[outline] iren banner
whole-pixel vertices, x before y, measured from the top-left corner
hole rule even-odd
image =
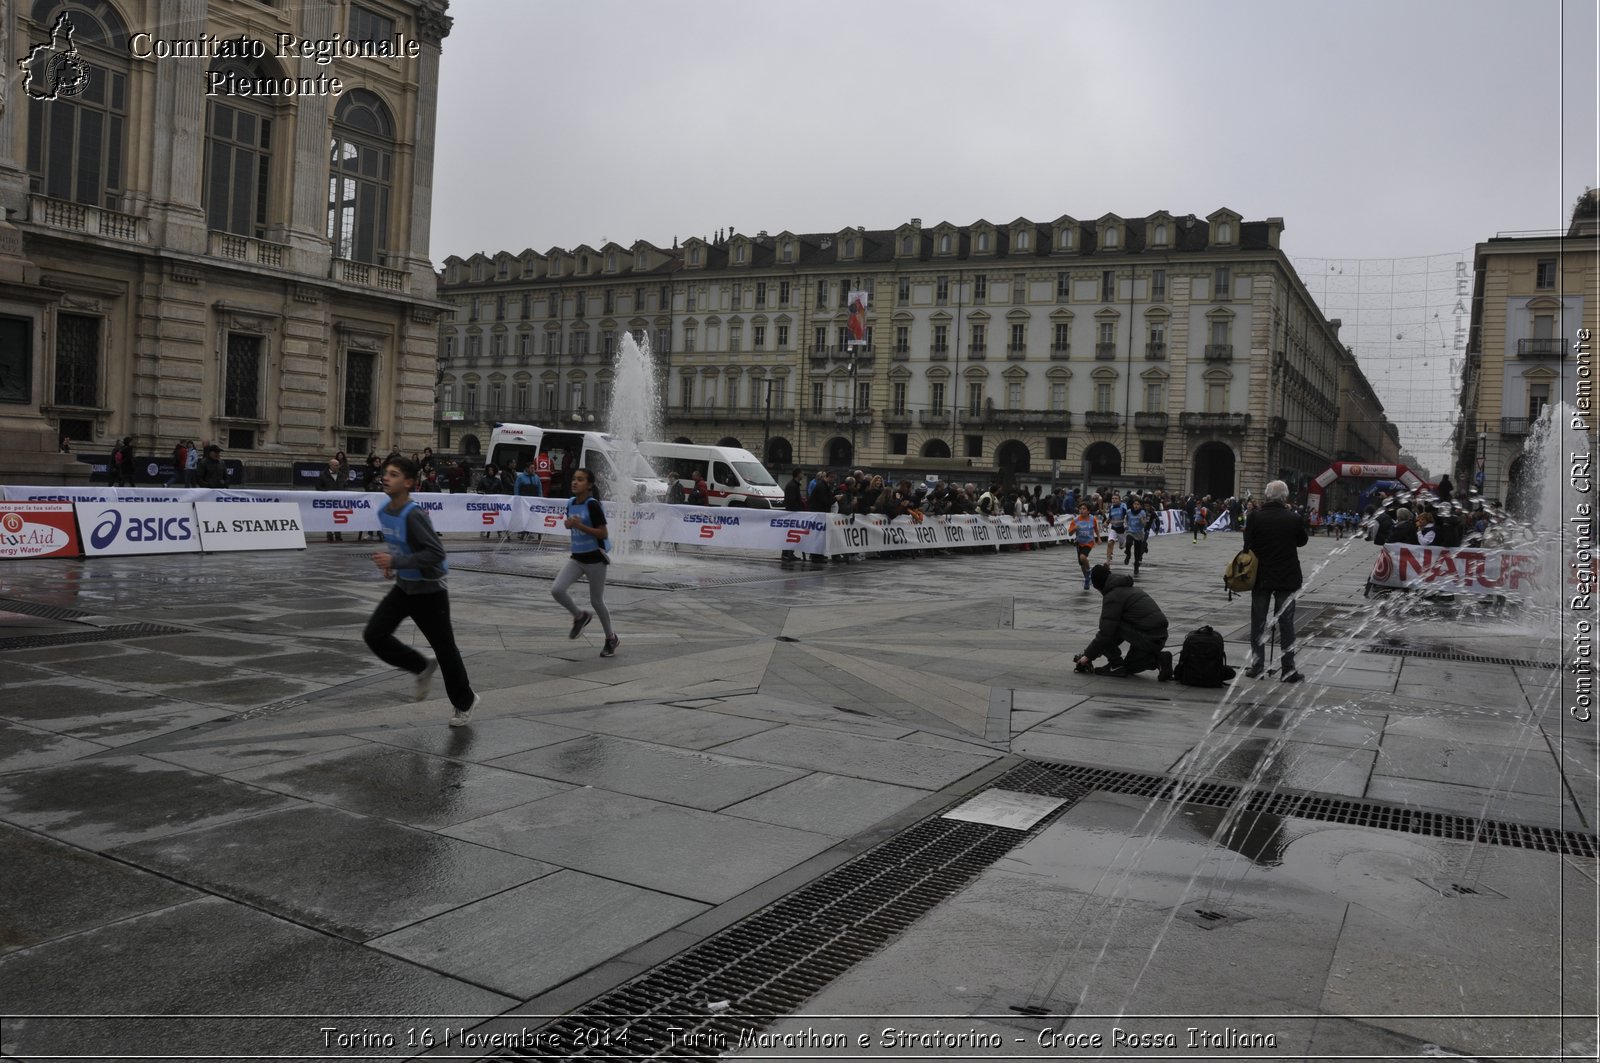
[[[1446,594],[1498,595],[1531,592],[1537,584],[1537,561],[1532,555],[1511,551],[1391,544],[1381,546],[1369,579],[1372,585]]]

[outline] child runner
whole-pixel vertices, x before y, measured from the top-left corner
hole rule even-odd
[[[1067,531],[1069,537],[1077,547],[1078,561],[1083,573],[1083,589],[1089,590],[1091,577],[1091,554],[1097,544],[1099,533],[1098,519],[1091,515],[1089,503],[1085,502],[1079,505],[1077,517],[1069,521]]]
[[[378,511],[387,552],[371,554],[371,559],[386,579],[394,579],[396,585],[377,606],[362,635],[372,652],[386,663],[416,675],[414,701],[425,700],[435,672],[442,671],[447,693],[455,711],[449,723],[453,727],[466,726],[479,699],[472,688],[453,635],[445,581],[448,567],[445,550],[426,512],[410,498],[420,476],[417,462],[396,455],[384,465],[381,488],[390,501]],[[409,616],[434,650],[437,659],[431,661],[393,636],[401,621]]]
[[[568,503],[565,524],[571,531],[571,556],[560,571],[552,588],[552,597],[575,617],[568,637],[576,640],[595,615],[599,615],[605,635],[601,657],[613,657],[620,642],[613,629],[610,616],[603,599],[608,559],[602,545],[608,536],[604,511],[595,495],[596,486],[593,474],[587,467],[573,470],[571,485],[574,493]],[[582,574],[589,583],[592,611],[579,611],[567,590]]]
[[[1126,531],[1128,507],[1123,503],[1119,494],[1113,493],[1111,497],[1111,502],[1107,515],[1110,530],[1107,535],[1107,554],[1106,563],[1108,567],[1113,563],[1116,544]]]

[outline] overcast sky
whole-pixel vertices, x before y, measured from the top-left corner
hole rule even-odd
[[[987,5],[941,0],[820,0],[799,6],[764,0],[456,0],[441,63],[432,258],[643,239],[662,246],[719,229],[830,232],[851,225],[890,229],[915,216],[930,224],[1172,212],[1204,216],[1225,205],[1251,220],[1284,217],[1283,249],[1292,259],[1379,259],[1461,253],[1499,231],[1564,228],[1574,199],[1596,178],[1596,20],[1593,0],[1361,0],[1314,4],[1296,0],[1005,0]]]

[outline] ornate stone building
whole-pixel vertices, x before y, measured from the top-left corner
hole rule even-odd
[[[1,332],[0,480],[46,480],[72,471],[55,464],[56,440],[65,433],[79,452],[109,452],[113,440],[132,435],[139,458],[165,458],[179,439],[216,440],[256,484],[284,480],[293,460],[321,460],[335,450],[422,446],[431,436],[439,305],[428,252],[439,48],[450,27],[445,0],[337,0],[310,4],[145,0],[22,0],[0,6],[0,37],[7,57],[33,51],[28,72],[8,77],[0,130],[0,328]]]
[[[1594,355],[1581,362],[1573,348],[1581,328],[1600,332],[1600,272],[1595,253],[1600,244],[1600,190],[1591,190],[1579,198],[1566,231],[1504,234],[1476,245],[1467,352],[1460,395],[1460,412],[1453,444],[1457,484],[1479,484],[1485,497],[1515,503],[1526,472],[1522,453],[1530,430],[1544,406],[1564,400],[1575,407],[1581,390],[1592,404]],[[1592,415],[1586,420],[1593,440],[1596,421]]]
[[[1282,219],[1249,222],[1225,208],[1203,218],[1157,212],[1146,217],[923,224],[917,218],[894,229],[847,228],[833,233],[719,233],[661,249],[642,243],[446,259],[440,291],[458,310],[442,327],[439,446],[472,450],[495,420],[606,420],[611,349],[624,330],[649,337],[664,375],[668,436],[702,442],[736,441],[777,467],[795,463],[1025,477],[1155,486],[1215,493],[1254,490],[1277,475],[1301,485],[1326,467],[1336,452],[1341,367],[1349,357],[1279,247]],[[847,292],[869,292],[867,347],[847,347]]]

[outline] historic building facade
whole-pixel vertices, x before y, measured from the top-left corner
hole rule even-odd
[[[702,442],[736,441],[778,467],[794,463],[1014,476],[1150,486],[1224,494],[1255,489],[1280,475],[1300,485],[1326,468],[1338,449],[1340,377],[1349,356],[1279,248],[1282,219],[1251,222],[1224,208],[1205,218],[1157,213],[1144,217],[921,224],[820,234],[722,232],[662,249],[642,243],[445,259],[440,291],[457,312],[441,325],[440,447],[472,451],[495,420],[606,422],[611,352],[625,331],[649,339],[663,374],[668,436]],[[869,293],[867,346],[849,347],[847,294]]]
[[[217,441],[255,483],[282,481],[294,461],[324,459],[335,450],[422,446],[432,435],[439,306],[428,248],[439,49],[450,25],[445,0],[339,0],[310,4],[208,2],[203,0],[23,0],[0,7],[0,55],[32,54],[33,78],[8,77],[0,109],[0,278],[4,394],[0,394],[0,480],[42,479],[67,471],[53,464],[60,434],[80,452],[108,452],[114,440],[131,435],[140,459],[166,457],[178,440]],[[50,68],[73,75],[58,84],[36,72]]]
[[[1584,363],[1574,349],[1580,329],[1600,330],[1600,271],[1594,254],[1600,237],[1600,190],[1591,190],[1579,199],[1566,231],[1498,236],[1476,246],[1470,321],[1454,445],[1454,472],[1459,484],[1478,484],[1484,496],[1514,504],[1527,474],[1523,447],[1544,406],[1563,401],[1575,407],[1581,390],[1593,402],[1593,354]],[[1586,419],[1593,441],[1595,418]]]

